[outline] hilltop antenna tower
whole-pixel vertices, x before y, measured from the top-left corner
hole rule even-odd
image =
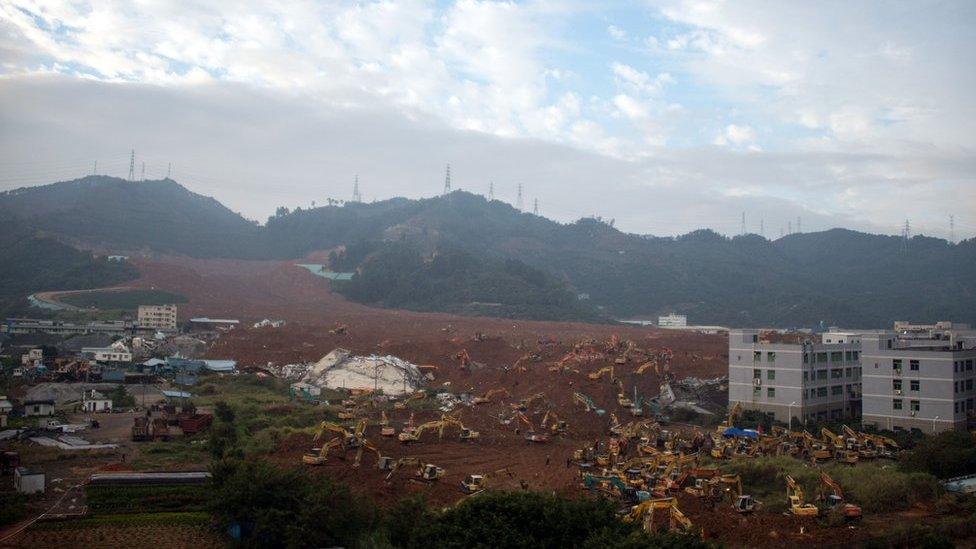
[[[92,173],[93,177],[95,175],[97,175],[97,160],[95,160],[93,166]]]
[[[358,174],[356,174],[354,178],[354,185],[352,201],[355,202],[362,202],[362,197],[359,185]]]
[[[907,253],[911,236],[910,222],[906,218],[902,233],[903,237],[903,252]]]
[[[489,189],[488,198],[489,202],[495,200],[494,191],[494,186],[493,182],[490,182]]]
[[[950,214],[949,219],[949,228],[950,226],[949,240],[950,244],[955,244],[955,232],[954,219],[954,215]]]
[[[744,211],[741,214],[741,226],[740,235],[744,236],[746,233],[746,215]]]
[[[762,217],[760,220],[760,236],[764,238],[765,238],[764,224],[764,220]]]
[[[452,193],[451,173],[450,164],[447,164],[446,171],[444,189],[443,194],[446,195]]]
[[[539,215],[538,200],[536,197],[534,200],[533,210],[533,214],[537,216]]]
[[[516,209],[522,212],[523,208],[523,195],[522,191],[523,189],[521,183],[518,184],[517,196]]]
[[[171,163],[168,163],[167,170],[166,179],[169,179],[171,175]]]
[[[135,166],[135,158],[134,149],[132,149],[130,155],[130,163],[128,177],[129,182],[134,180]]]

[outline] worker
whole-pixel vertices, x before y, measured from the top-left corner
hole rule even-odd
[[[545,461],[546,466],[549,466],[550,464],[550,457],[548,454],[546,457],[546,463]]]

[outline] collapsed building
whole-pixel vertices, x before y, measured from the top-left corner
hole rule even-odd
[[[329,353],[309,368],[299,381],[321,388],[342,389],[357,391],[382,391],[385,395],[398,396],[415,392],[423,386],[426,380],[425,375],[418,366],[393,356],[355,356],[348,350],[337,348]]]

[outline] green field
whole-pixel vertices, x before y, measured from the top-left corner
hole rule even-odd
[[[85,309],[96,308],[94,309],[136,310],[139,305],[155,305],[184,303],[188,300],[182,295],[159,290],[125,290],[123,291],[96,291],[74,294],[69,294],[59,297],[61,301],[73,306]]]

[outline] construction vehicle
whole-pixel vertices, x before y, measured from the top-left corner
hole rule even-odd
[[[829,511],[839,513],[847,520],[857,520],[863,517],[863,513],[861,507],[854,504],[845,502],[843,492],[839,484],[834,481],[826,472],[821,471],[819,476],[820,482],[820,491],[818,499],[822,500]]]
[[[858,454],[856,451],[848,450],[846,442],[844,438],[837,435],[825,427],[821,428],[821,437],[826,444],[832,448],[832,457],[841,462],[851,465],[855,465],[858,460]]]
[[[461,482],[461,488],[464,493],[471,494],[483,491],[487,488],[487,477],[484,475],[467,475]]]
[[[508,390],[501,388],[497,388],[488,391],[482,396],[477,396],[472,399],[472,403],[476,405],[483,404],[491,402],[493,397],[504,394],[509,397],[512,397]]]
[[[539,400],[545,399],[546,397],[545,393],[538,393],[523,399],[515,406],[518,410],[522,411],[526,411],[532,404]]]
[[[152,440],[169,440],[170,432],[167,420],[161,417],[158,417],[153,419],[151,423],[152,433]]]
[[[529,442],[540,443],[544,443],[548,442],[549,438],[547,434],[535,431],[534,425],[528,417],[522,412],[517,410],[515,413],[515,418],[526,426],[527,429],[525,435],[525,439]]]
[[[750,495],[744,494],[740,475],[722,475],[713,478],[711,483],[714,488],[712,496],[718,499],[723,499],[727,497],[733,508],[737,512],[743,514],[750,513],[762,505]]]
[[[131,429],[131,439],[134,441],[144,441],[149,439],[149,419],[144,416],[138,416],[134,418],[133,425]]]
[[[587,377],[591,380],[599,380],[605,374],[609,374],[609,378],[613,380],[615,379],[614,374],[614,370],[613,366],[607,366],[609,367],[604,367],[594,372],[587,374]]]
[[[617,397],[618,405],[629,408],[633,406],[633,401],[627,397],[623,382],[623,381],[618,378],[614,380],[614,381],[618,388],[618,392]]]
[[[422,424],[412,431],[405,429],[398,435],[398,439],[400,442],[405,444],[419,441],[422,434],[427,431],[433,429],[437,429],[439,433],[439,438],[443,439],[443,432],[447,426],[451,425],[451,422],[442,419],[428,422]]]
[[[545,430],[548,429],[551,434],[563,434],[567,431],[568,425],[566,421],[559,419],[555,411],[551,409],[545,413],[540,424],[541,428]]]
[[[645,362],[638,367],[635,371],[636,374],[641,374],[645,373],[648,369],[654,368],[657,372],[657,363],[656,359],[652,359],[652,360]]]
[[[396,402],[394,404],[394,409],[402,409],[406,407],[410,402],[421,400],[427,397],[426,393],[422,391],[419,391],[412,394],[402,401]]]
[[[395,429],[390,423],[387,415],[385,410],[381,411],[380,427],[380,435],[387,437],[394,436],[396,433]]]
[[[638,490],[632,486],[628,486],[622,479],[617,476],[598,476],[587,473],[583,475],[583,487],[591,492],[596,491],[611,493],[616,491],[622,501],[630,504],[639,503],[650,499],[650,493],[646,491]]]
[[[676,499],[672,497],[652,499],[634,506],[624,518],[625,522],[640,522],[644,531],[653,534],[663,532],[690,531],[693,526],[691,521],[678,509]]]
[[[817,462],[829,460],[833,457],[833,453],[831,449],[826,446],[811,434],[805,430],[802,433],[805,446],[805,449],[809,454],[812,461]]]
[[[396,472],[404,467],[417,467],[414,476],[420,480],[433,481],[442,478],[445,473],[444,469],[432,464],[426,464],[421,462],[419,458],[415,457],[405,457],[395,461],[385,479],[388,483],[393,477]]]
[[[350,431],[341,425],[331,422],[324,421],[320,423],[318,431],[314,437],[313,442],[320,440],[328,433],[335,433],[336,437],[328,441],[320,447],[314,448],[309,452],[303,455],[302,460],[304,464],[317,466],[326,463],[330,450],[338,449],[344,452],[350,449],[358,448],[362,444],[367,423],[363,418],[357,425],[354,431]]]
[[[719,425],[716,430],[718,434],[722,434],[726,430],[730,428],[734,428],[737,421],[743,410],[741,403],[735,401],[735,404],[730,407],[727,416],[726,421]]]
[[[460,369],[469,369],[472,362],[471,358],[466,349],[462,349],[454,355],[454,359],[458,360],[458,364]]]
[[[424,481],[434,481],[442,478],[445,474],[445,470],[442,468],[432,464],[425,464],[420,467],[415,476]]]
[[[890,438],[884,436],[861,432],[860,434],[865,442],[866,446],[875,450],[878,456],[882,458],[892,459],[895,457],[894,452],[900,449],[898,444]]]
[[[789,508],[789,512],[797,516],[817,516],[819,512],[818,508],[814,505],[804,502],[802,488],[790,475],[786,475],[787,491],[787,495]]]
[[[592,411],[601,416],[605,413],[605,410],[598,408],[592,398],[580,392],[575,392],[573,396],[574,402],[583,405],[587,412]]]
[[[335,335],[346,335],[348,332],[348,325],[341,323],[337,322],[332,329],[329,330],[329,333]]]

